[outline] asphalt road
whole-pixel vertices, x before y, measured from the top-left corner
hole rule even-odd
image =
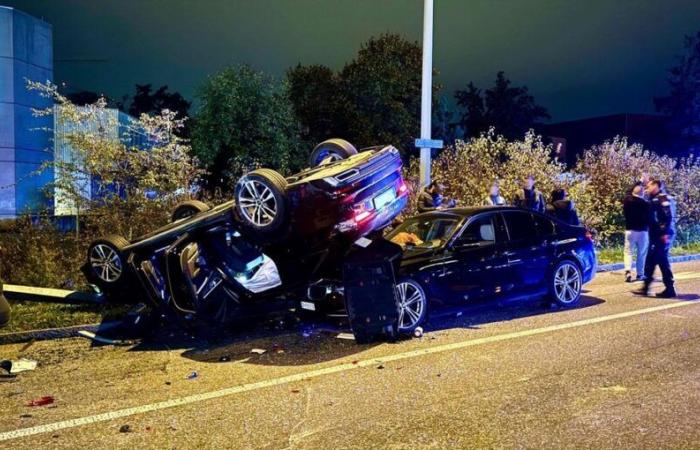
[[[28,357],[40,361],[37,369],[0,382],[0,448],[360,448],[700,448],[700,300],[700,262],[675,265],[681,298],[673,301],[634,297],[620,274],[601,274],[588,287],[580,307],[568,310],[547,310],[535,303],[446,314],[421,339],[361,346],[322,332],[306,336],[295,330],[272,332],[254,338],[238,335],[219,343],[196,341],[122,347],[98,346],[83,338],[0,346],[2,358]],[[27,401],[46,395],[55,397],[54,405],[29,408]],[[263,355],[249,353],[253,348],[266,349]],[[130,432],[119,432],[127,424]],[[187,378],[195,370],[197,378]]]

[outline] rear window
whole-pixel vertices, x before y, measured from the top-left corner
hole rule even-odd
[[[512,212],[505,212],[504,216],[509,235],[511,241],[518,241],[530,239],[536,236],[537,232],[534,221],[531,214],[529,212],[519,211],[514,211]]]

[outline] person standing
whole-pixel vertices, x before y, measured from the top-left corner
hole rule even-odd
[[[541,192],[535,188],[535,180],[532,175],[528,175],[522,182],[522,192],[516,195],[513,204],[519,207],[536,211],[541,213],[545,213],[545,201]]]
[[[442,202],[443,198],[442,195],[444,188],[442,184],[435,180],[433,180],[430,184],[423,189],[418,198],[418,212],[420,213],[437,210],[442,208]]]
[[[665,289],[655,296],[659,298],[672,298],[676,297],[673,274],[669,260],[669,252],[675,236],[675,203],[673,198],[665,192],[662,182],[658,180],[651,180],[647,185],[646,192],[650,200],[651,214],[649,229],[650,246],[645,263],[645,276],[643,288],[635,292],[640,295],[649,295],[649,289],[653,279],[654,272],[657,266],[660,268]]]
[[[624,255],[625,277],[625,282],[632,282],[632,261],[636,260],[636,281],[644,280],[644,269],[649,243],[649,225],[651,213],[650,204],[644,197],[644,190],[642,185],[639,183],[634,186],[632,190],[625,198],[623,202],[623,210],[625,221],[625,232]]]
[[[557,189],[552,192],[551,197],[552,202],[547,208],[547,214],[560,220],[561,221],[570,225],[579,226],[580,222],[572,200],[568,199],[568,193],[563,189]]]
[[[500,184],[498,181],[494,181],[490,188],[489,193],[485,199],[483,205],[486,206],[502,206],[506,205],[506,201],[500,194]]]

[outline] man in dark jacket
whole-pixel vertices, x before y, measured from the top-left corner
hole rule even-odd
[[[625,198],[623,202],[623,211],[625,219],[625,233],[624,254],[625,276],[626,282],[633,282],[631,271],[633,259],[636,261],[636,280],[644,280],[644,267],[649,244],[649,225],[651,217],[650,203],[644,197],[644,188],[640,182],[634,186],[632,190]]]
[[[418,212],[420,213],[442,209],[443,196],[442,195],[444,188],[438,181],[433,180],[428,186],[423,189],[418,198]]]
[[[529,209],[543,213],[545,212],[545,201],[541,192],[535,188],[535,181],[533,176],[529,174],[523,181],[522,189],[521,193],[516,195],[513,203],[514,205],[522,208]]]
[[[673,298],[677,296],[674,286],[674,279],[669,260],[669,252],[675,236],[675,203],[673,198],[664,191],[661,181],[652,179],[647,185],[646,192],[649,197],[651,205],[651,218],[649,227],[650,247],[645,264],[645,278],[643,288],[635,293],[642,295],[648,295],[656,266],[660,268],[665,287],[664,291],[655,296],[661,298]]]
[[[551,195],[552,203],[547,206],[547,212],[550,216],[554,217],[567,224],[576,226],[580,225],[579,219],[573,203],[568,197],[567,192],[563,189],[555,189]]]

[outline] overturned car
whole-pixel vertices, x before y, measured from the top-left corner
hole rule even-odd
[[[310,168],[286,178],[271,169],[257,169],[243,176],[236,185],[234,199],[210,209],[206,204],[196,201],[184,202],[174,210],[171,223],[151,233],[130,241],[120,236],[106,236],[91,243],[82,269],[89,282],[98,286],[108,297],[116,301],[138,303],[146,300],[158,307],[167,306],[182,314],[202,317],[221,322],[231,318],[247,303],[296,294],[303,295],[310,284],[319,279],[341,279],[344,259],[356,240],[386,226],[397,216],[407,203],[408,191],[401,174],[402,163],[397,149],[390,145],[366,148],[358,152],[349,142],[339,139],[331,139],[316,146],[310,158]]]

